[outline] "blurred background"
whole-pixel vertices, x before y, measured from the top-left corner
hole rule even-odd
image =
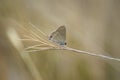
[[[27,35],[25,31],[21,34],[19,33],[23,31],[20,27],[18,30],[14,29],[20,26],[24,27],[30,22],[36,25],[37,27],[48,35],[55,29],[62,25],[65,25],[67,30],[67,46],[74,48],[100,54],[109,55],[113,57],[120,58],[120,21],[120,0],[0,0],[0,80],[120,80],[120,62],[109,60],[104,59],[84,54],[79,54],[74,52],[62,50],[56,51],[52,50],[42,51],[31,53],[23,53],[25,42],[18,40],[22,35]]]

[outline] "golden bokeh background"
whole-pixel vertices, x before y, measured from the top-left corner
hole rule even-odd
[[[21,28],[16,30],[20,25],[25,28],[25,25],[30,22],[36,25],[37,27],[48,35],[55,29],[62,25],[65,25],[67,30],[67,44],[68,46],[76,49],[83,50],[100,54],[109,55],[113,57],[120,58],[120,4],[120,0],[0,0],[0,80],[120,80],[120,62],[109,60],[104,59],[83,54],[62,50],[52,50],[42,51],[31,53],[24,53],[23,51],[24,47],[23,46],[27,43],[21,43],[23,42],[17,39],[22,35],[18,33],[23,31]],[[24,35],[27,35],[26,32],[23,32]],[[33,43],[28,43],[31,44]]]

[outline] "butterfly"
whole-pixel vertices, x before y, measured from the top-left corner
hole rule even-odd
[[[59,45],[66,45],[66,27],[64,26],[60,26],[59,28],[54,31],[50,34],[49,39],[50,40],[55,43]]]

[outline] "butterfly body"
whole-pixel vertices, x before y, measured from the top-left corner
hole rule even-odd
[[[50,34],[49,39],[50,40],[55,43],[61,45],[66,45],[66,30],[65,26],[61,26],[56,30],[54,31]]]

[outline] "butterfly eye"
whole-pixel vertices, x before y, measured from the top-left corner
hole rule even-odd
[[[50,36],[51,39],[53,36]]]
[[[49,39],[50,41],[53,36],[50,36]]]
[[[67,45],[66,41],[65,44],[66,45]]]

